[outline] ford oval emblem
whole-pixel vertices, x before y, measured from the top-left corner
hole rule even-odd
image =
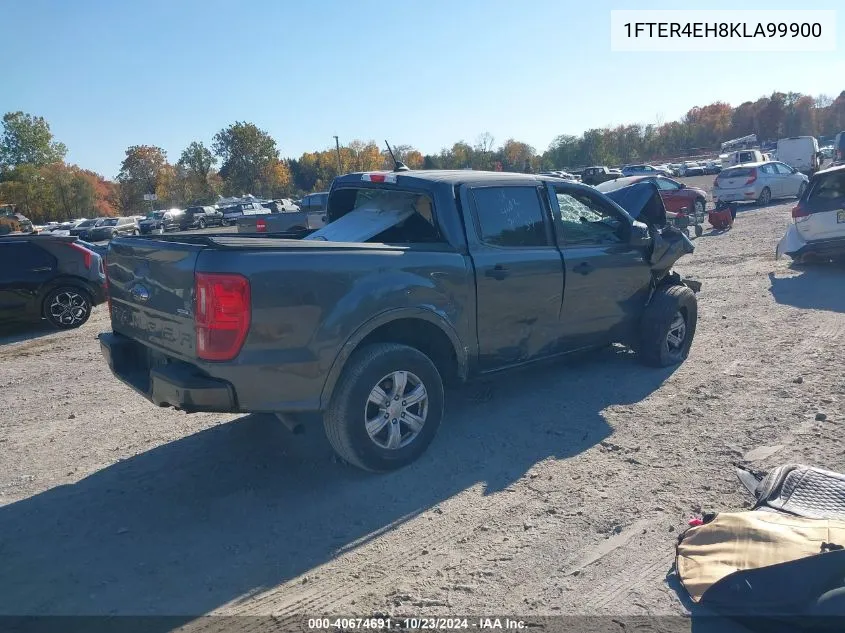
[[[150,294],[148,289],[142,285],[137,284],[130,289],[130,294],[133,299],[138,302],[143,303],[147,302],[150,298]]]

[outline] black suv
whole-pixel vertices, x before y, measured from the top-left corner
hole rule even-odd
[[[143,219],[138,222],[139,232],[142,234],[147,234],[156,232],[160,232],[163,226],[163,220],[166,214],[164,210],[152,211]]]
[[[205,229],[208,226],[223,225],[224,218],[222,213],[212,206],[193,206],[185,209],[184,211],[177,213],[172,212],[165,216],[165,230],[187,230],[191,228]]]
[[[87,241],[95,242],[111,240],[115,236],[138,235],[140,231],[138,224],[138,219],[133,216],[129,217],[105,218],[98,220],[94,227],[88,230]]]
[[[79,327],[87,321],[94,306],[106,301],[106,282],[102,258],[74,237],[66,237],[33,235],[0,237],[0,322],[17,320],[34,321],[45,319],[56,329],[69,329]]]

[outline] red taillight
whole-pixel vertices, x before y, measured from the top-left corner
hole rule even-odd
[[[86,269],[90,269],[91,266],[93,253],[88,249],[74,242],[69,242],[68,246],[82,253],[84,262]]]
[[[369,174],[369,181],[372,182],[381,183],[385,182],[385,174]]]
[[[791,214],[793,219],[805,218],[810,216],[810,212],[799,203],[792,210]]]
[[[751,174],[747,180],[745,184],[746,185],[752,184],[756,181],[758,177],[758,173],[756,168],[751,171]]]
[[[196,272],[195,277],[196,296],[195,303],[196,345],[199,358],[214,361],[231,360],[237,356],[247,335],[251,318],[251,297],[249,281],[240,274],[214,274]]]
[[[112,300],[110,292],[110,282],[108,274],[108,267],[104,257],[101,257],[101,267],[102,267],[105,279],[105,291],[109,313],[110,319],[112,315]]]
[[[267,228],[267,226],[266,222],[263,218],[259,218],[256,222],[256,231],[259,232],[266,232]]]

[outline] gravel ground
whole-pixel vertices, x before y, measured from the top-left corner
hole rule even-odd
[[[682,614],[685,610],[668,580],[677,536],[691,516],[703,510],[729,510],[750,506],[731,468],[738,461],[762,469],[793,460],[845,471],[841,426],[845,420],[845,296],[841,266],[792,267],[772,254],[789,220],[792,203],[741,209],[734,229],[721,234],[708,230],[677,269],[701,281],[699,329],[688,361],[675,370],[641,368],[632,354],[618,349],[473,385],[448,394],[447,417],[435,442],[420,461],[397,473],[374,477],[336,462],[318,425],[295,437],[268,416],[187,415],[154,407],[112,377],[100,356],[95,334],[108,328],[107,309],[99,306],[88,324],[76,332],[21,331],[0,340],[0,379],[7,413],[0,422],[0,614],[363,614],[375,612],[399,614]]]

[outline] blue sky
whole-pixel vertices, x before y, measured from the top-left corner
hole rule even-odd
[[[68,160],[114,178],[128,145],[147,144],[163,146],[172,162],[192,140],[210,143],[213,134],[235,120],[250,120],[273,135],[284,157],[331,146],[336,133],[344,143],[358,138],[412,144],[426,154],[489,130],[499,144],[511,136],[544,151],[555,136],[613,124],[677,119],[691,107],[721,100],[736,104],[776,90],[835,95],[845,88],[845,10],[838,14],[839,43],[836,53],[612,53],[609,44],[610,9],[679,9],[677,2],[598,2],[469,0],[404,2],[320,0],[228,0],[73,0],[8,0],[1,9],[5,58],[0,79],[0,112],[22,110],[47,117],[56,137],[69,147]],[[795,1],[744,2],[742,8],[797,9]],[[706,9],[737,9],[736,1],[709,0]],[[838,2],[814,0],[813,9],[836,9]]]

